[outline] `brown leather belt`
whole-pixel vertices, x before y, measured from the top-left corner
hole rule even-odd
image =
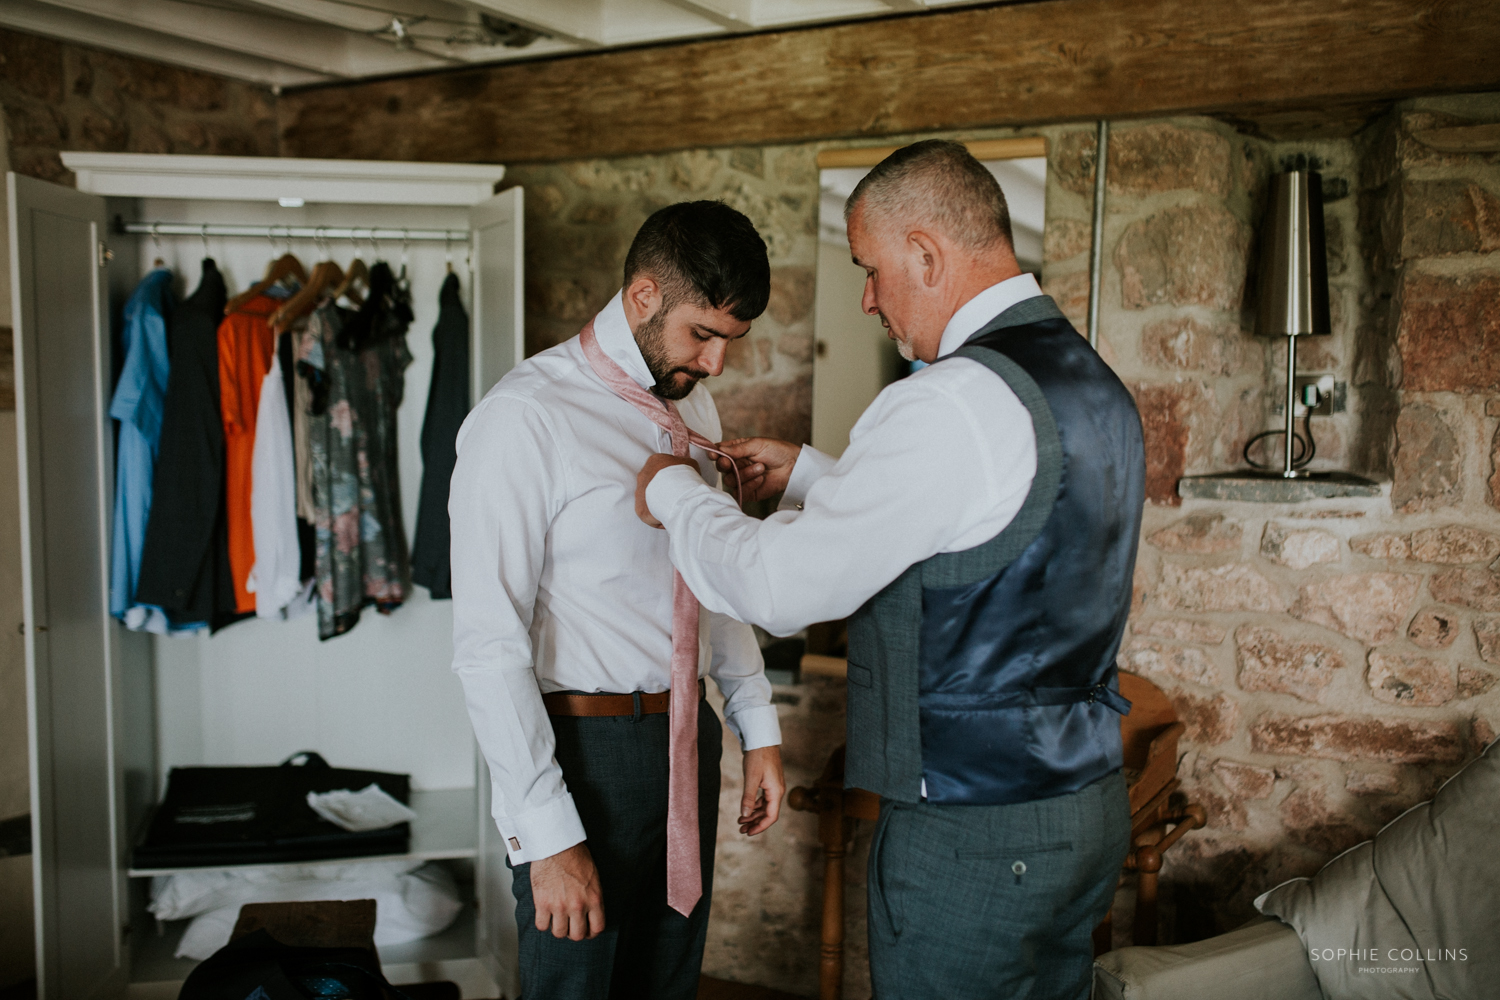
[[[655,693],[616,694],[587,694],[558,692],[543,694],[544,704],[549,715],[577,717],[596,717],[629,716],[667,713],[670,701],[670,691]],[[698,682],[700,700],[706,696],[706,684],[701,678]]]

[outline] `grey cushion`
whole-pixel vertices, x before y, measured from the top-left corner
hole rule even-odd
[[[1317,983],[1307,961],[1302,942],[1292,928],[1273,919],[1258,918],[1238,929],[1201,942],[1176,946],[1122,948],[1107,953],[1095,961],[1093,1000],[1322,1000]]]
[[[1283,883],[1255,900],[1258,910],[1292,924],[1300,936],[1325,997],[1339,1000],[1488,1000],[1500,994],[1500,866],[1500,752],[1494,744],[1441,787],[1434,799],[1415,806],[1390,823],[1373,841],[1358,845],[1328,863],[1316,876]]]

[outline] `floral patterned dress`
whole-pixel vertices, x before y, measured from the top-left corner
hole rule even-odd
[[[349,330],[360,326],[369,335],[370,324],[358,324],[363,315],[339,308],[332,300],[322,303],[310,317],[297,345],[298,371],[312,389],[308,419],[316,541],[316,587],[320,639],[328,639],[353,629],[367,603],[387,614],[405,601],[412,590],[409,549],[402,515],[395,418],[404,393],[404,371],[413,359],[405,343],[405,325],[376,323],[375,335],[353,339]]]

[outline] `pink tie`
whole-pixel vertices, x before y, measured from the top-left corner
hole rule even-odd
[[[669,759],[670,763],[667,826],[667,899],[671,908],[688,917],[702,894],[697,792],[698,766],[697,732],[699,603],[681,576],[674,570],[673,593]],[[690,443],[717,455],[723,455],[707,439],[689,430],[672,401],[661,399],[639,385],[600,348],[591,321],[580,333],[580,345],[591,367],[612,391],[635,407],[670,435],[674,456],[687,457]],[[738,483],[739,468],[734,469]]]

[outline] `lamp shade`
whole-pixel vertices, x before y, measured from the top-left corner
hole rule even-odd
[[[1262,234],[1262,251],[1257,314],[1257,335],[1276,337],[1331,334],[1323,205],[1320,174],[1309,170],[1293,170],[1278,175],[1272,179],[1270,202]]]

